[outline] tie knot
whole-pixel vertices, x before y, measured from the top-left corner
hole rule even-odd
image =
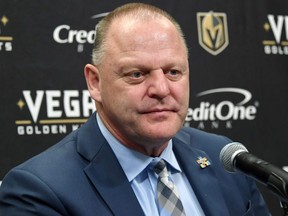
[[[160,177],[168,177],[168,173],[165,161],[162,159],[155,165],[154,170]]]

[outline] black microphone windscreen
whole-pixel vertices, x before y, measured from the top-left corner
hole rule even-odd
[[[248,151],[244,145],[240,143],[236,142],[235,142],[228,144],[222,148],[221,152],[220,153],[220,161],[227,172],[235,172],[236,170],[234,166],[234,160],[237,155],[241,152],[248,152]]]

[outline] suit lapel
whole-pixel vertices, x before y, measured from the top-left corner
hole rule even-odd
[[[80,129],[78,135],[77,151],[90,162],[83,170],[114,215],[144,215],[140,205],[128,180],[118,161],[109,145],[101,133],[96,121],[95,113]],[[215,215],[215,211],[219,215],[229,215],[228,208],[225,208],[226,204],[222,195],[215,172],[213,168],[213,162],[206,153],[189,145],[190,141],[190,135],[185,133],[179,133],[173,140],[173,149],[180,165],[188,179],[194,191],[203,210],[206,215]],[[202,169],[196,161],[199,156],[208,158],[211,163],[209,167]]]
[[[206,153],[198,149],[189,146],[190,142],[190,136],[184,133],[179,136],[173,139],[173,149],[177,159],[180,165],[189,181],[196,196],[206,216],[207,215],[215,215],[217,212],[217,215],[229,215],[228,207],[225,209],[226,203],[221,192],[213,164],[213,162]],[[203,169],[197,162],[198,157],[206,157],[211,163],[211,165]]]
[[[107,142],[102,135],[95,119],[96,119],[94,114],[85,125],[83,125],[79,132],[78,143],[78,152],[91,162],[85,167],[84,171],[103,199],[114,215],[135,215],[140,216],[144,214],[131,186],[115,155]]]

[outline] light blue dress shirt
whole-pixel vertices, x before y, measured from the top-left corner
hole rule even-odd
[[[157,204],[157,177],[153,170],[148,166],[152,163],[154,164],[163,158],[166,161],[168,172],[178,191],[186,214],[186,216],[204,216],[203,211],[184,173],[181,169],[179,165],[172,149],[172,140],[170,140],[166,148],[159,157],[151,157],[131,149],[120,143],[108,130],[103,123],[97,113],[97,121],[100,129],[103,135],[111,147],[127,177],[142,208],[146,216],[159,216]]]

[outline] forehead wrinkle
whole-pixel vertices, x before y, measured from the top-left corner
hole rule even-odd
[[[171,51],[171,55],[162,55],[159,53],[142,52],[138,54],[138,51],[128,51],[126,52],[122,52],[121,58],[118,58],[118,62],[120,65],[121,69],[125,69],[129,70],[131,69],[156,70],[161,69],[166,70],[175,67],[176,65],[178,69],[180,69],[185,70],[185,62],[184,58],[180,56],[175,56]]]

